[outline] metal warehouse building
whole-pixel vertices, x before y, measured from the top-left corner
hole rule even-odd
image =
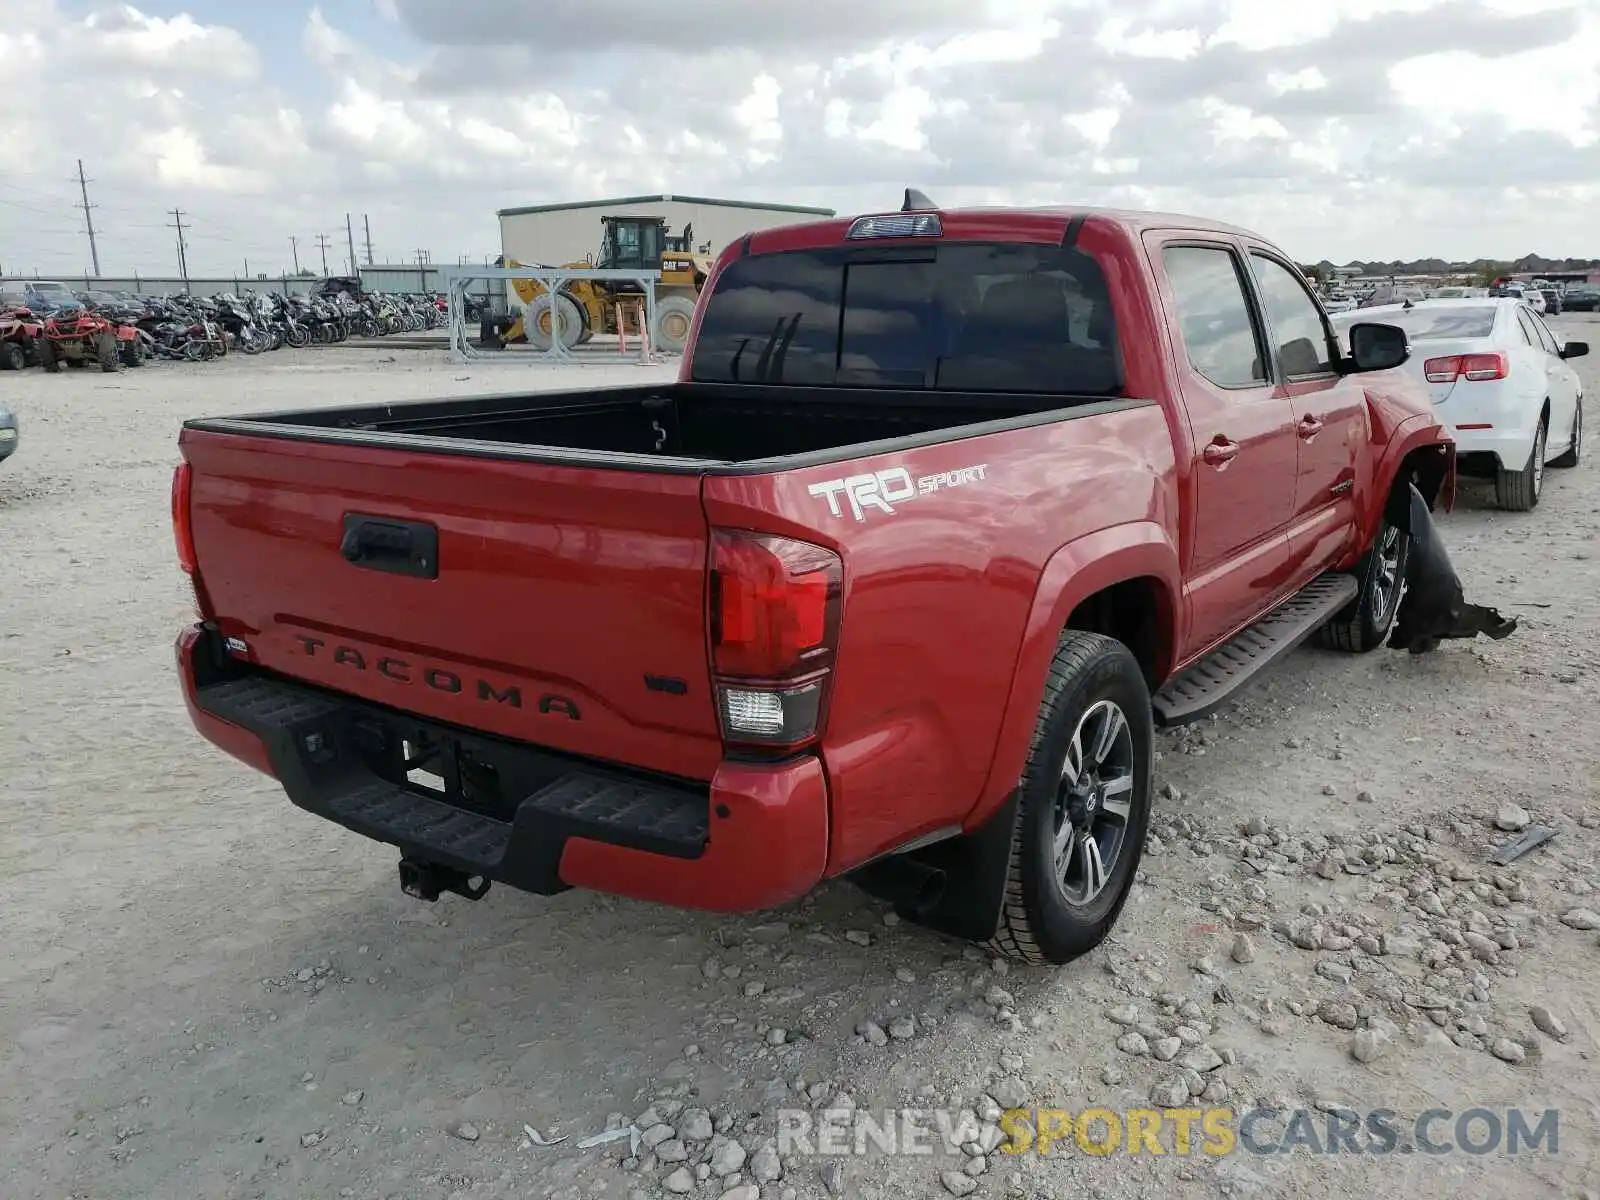
[[[503,256],[524,264],[555,265],[580,261],[600,252],[602,216],[659,216],[666,221],[669,233],[677,237],[689,226],[695,249],[708,245],[713,256],[745,233],[836,215],[833,209],[663,194],[511,208],[498,211]]]

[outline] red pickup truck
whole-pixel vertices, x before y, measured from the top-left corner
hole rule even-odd
[[[1378,647],[1395,617],[1408,553],[1403,511],[1414,493],[1430,507],[1454,485],[1452,445],[1424,396],[1394,370],[1410,353],[1402,330],[1356,324],[1345,353],[1292,260],[1250,232],[1187,217],[1079,209],[941,211],[911,191],[902,211],[754,232],[723,252],[702,298],[676,383],[285,412],[186,423],[172,492],[176,540],[201,619],[176,644],[188,709],[203,736],[282,783],[292,803],[399,849],[404,890],[431,901],[447,890],[478,899],[493,880],[544,895],[575,886],[723,913],[765,910],[841,876],[893,901],[908,918],[1030,961],[1064,962],[1095,946],[1115,921],[1134,877],[1152,802],[1152,728],[1196,719],[1311,635],[1356,653]]]

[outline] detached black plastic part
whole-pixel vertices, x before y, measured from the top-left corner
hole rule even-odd
[[[1442,639],[1470,639],[1481,634],[1497,640],[1507,637],[1517,628],[1517,619],[1503,617],[1496,609],[1464,602],[1464,589],[1433,524],[1428,504],[1414,485],[1409,485],[1406,493],[1395,492],[1386,515],[1390,523],[1408,534],[1411,542],[1406,573],[1406,590],[1387,644],[1390,649],[1405,649],[1415,655],[1435,650]]]

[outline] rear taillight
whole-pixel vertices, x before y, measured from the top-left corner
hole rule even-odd
[[[199,573],[192,528],[192,468],[186,461],[175,468],[171,490],[171,502],[173,529],[178,561],[188,581],[195,613],[202,621],[210,618],[209,606]]]
[[[1471,381],[1489,381],[1507,378],[1509,374],[1509,358],[1504,352],[1444,356],[1431,358],[1424,361],[1424,377],[1431,383],[1452,383],[1461,378]]]
[[[843,574],[842,561],[834,551],[794,539],[736,530],[712,530],[709,603],[710,632],[718,711],[725,742],[783,752],[799,749],[819,736],[823,723],[839,627]]]
[[[186,574],[192,578],[197,572],[197,559],[194,546],[190,510],[192,483],[192,469],[188,462],[178,464],[174,471],[171,489],[171,504],[173,528],[179,565]]]

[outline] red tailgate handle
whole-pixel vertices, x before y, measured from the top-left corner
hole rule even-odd
[[[1202,453],[1203,460],[1210,465],[1221,466],[1229,462],[1237,456],[1240,449],[1239,445],[1222,435],[1218,435],[1212,442],[1206,445]]]

